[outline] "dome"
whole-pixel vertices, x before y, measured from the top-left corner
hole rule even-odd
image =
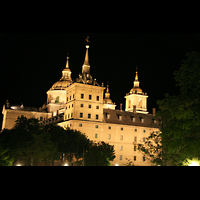
[[[71,81],[70,80],[66,80],[62,79],[61,80],[57,82],[52,86],[51,90],[65,90],[70,84],[71,86]]]
[[[131,89],[130,94],[143,94],[143,93],[142,89],[138,87],[135,87]]]

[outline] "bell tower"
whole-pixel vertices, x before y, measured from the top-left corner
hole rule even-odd
[[[126,94],[125,98],[126,100],[126,109],[124,109],[128,112],[135,112],[135,106],[136,108],[136,113],[148,114],[147,109],[147,97],[148,99],[147,93],[144,93],[140,87],[140,84],[138,76],[138,68],[136,68],[136,74],[135,78],[134,85],[130,92]]]

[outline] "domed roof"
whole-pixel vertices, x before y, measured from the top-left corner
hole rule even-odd
[[[71,83],[71,81],[69,80],[61,80],[63,79],[60,80],[53,85],[51,89],[52,90],[65,90]]]
[[[130,94],[143,94],[143,92],[141,88],[137,87],[133,87],[130,92]]]
[[[70,84],[71,86],[72,81],[71,74],[72,73],[70,69],[69,68],[69,55],[67,58],[66,68],[62,71],[62,77],[59,81],[54,84],[50,90],[65,90]]]

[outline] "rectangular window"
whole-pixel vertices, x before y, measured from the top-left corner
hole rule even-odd
[[[80,118],[83,118],[83,113],[80,113]]]
[[[97,125],[94,127],[98,129],[100,127]]]
[[[137,129],[135,129],[135,132],[137,132]]]
[[[144,138],[143,136],[143,142],[147,141],[146,140],[145,136]]]
[[[145,156],[144,158],[143,156],[143,162],[147,161],[146,160]]]
[[[85,106],[82,104],[79,106],[83,108]]]
[[[111,134],[108,134],[108,138],[110,141],[111,137]]]
[[[110,114],[107,113],[106,116],[107,119],[110,119]]]
[[[144,118],[140,118],[141,123],[144,123]]]
[[[89,100],[92,100],[92,95],[89,95]]]
[[[99,108],[99,106],[96,106],[97,111]]]
[[[138,160],[137,159],[136,155],[135,157],[134,155],[134,161]]]
[[[73,118],[73,113],[71,113],[71,118]]]
[[[88,119],[91,119],[91,114],[88,114]]]
[[[99,115],[96,115],[96,120],[98,120],[99,119]]]
[[[146,133],[146,130],[143,130],[143,133]]]
[[[134,146],[134,151],[137,151],[137,146]]]
[[[90,109],[93,107],[90,105],[87,107]]]
[[[123,135],[121,135],[120,138],[121,142],[123,139]]]
[[[121,128],[121,132],[122,131],[125,129]]]
[[[121,121],[122,120],[122,116],[120,115],[118,115],[118,119]]]
[[[135,117],[131,117],[132,122],[135,122],[136,121]]]
[[[97,101],[99,101],[99,96],[97,96]]]
[[[120,156],[120,160],[123,160],[123,156],[121,154]]]
[[[123,151],[123,146],[120,146],[120,151]]]
[[[111,127],[109,125],[108,129],[111,130]]]
[[[98,138],[98,134],[96,132],[95,136],[96,140]]]
[[[134,137],[134,141],[137,142],[137,137]]]
[[[81,94],[81,99],[84,99],[84,94]]]
[[[82,124],[79,124],[79,127],[82,127]]]

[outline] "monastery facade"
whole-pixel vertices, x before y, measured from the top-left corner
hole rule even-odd
[[[125,111],[122,110],[122,104],[120,110],[116,110],[116,106],[111,99],[108,84],[105,88],[103,83],[100,86],[90,73],[89,54],[89,45],[86,45],[86,54],[84,63],[82,67],[82,71],[76,81],[73,81],[71,75],[72,73],[69,66],[69,57],[67,57],[67,61],[65,69],[63,70],[61,79],[53,85],[47,93],[47,106],[39,109],[24,107],[23,105],[19,106],[10,106],[8,101],[3,107],[3,120],[2,129],[11,129],[15,127],[15,122],[19,116],[24,116],[28,118],[35,118],[40,120],[44,125],[52,123],[55,123],[64,128],[74,129],[86,134],[89,139],[97,142],[102,141],[114,146],[116,158],[112,163],[113,166],[122,166],[127,164],[127,159],[131,160],[135,166],[151,166],[152,164],[137,149],[137,144],[145,141],[146,138],[153,132],[160,132],[157,122],[153,119],[155,115],[155,108],[152,115],[147,112],[147,94],[142,91],[139,80],[138,72],[137,70],[133,87],[125,97],[126,100]],[[105,95],[103,94],[106,89]]]

